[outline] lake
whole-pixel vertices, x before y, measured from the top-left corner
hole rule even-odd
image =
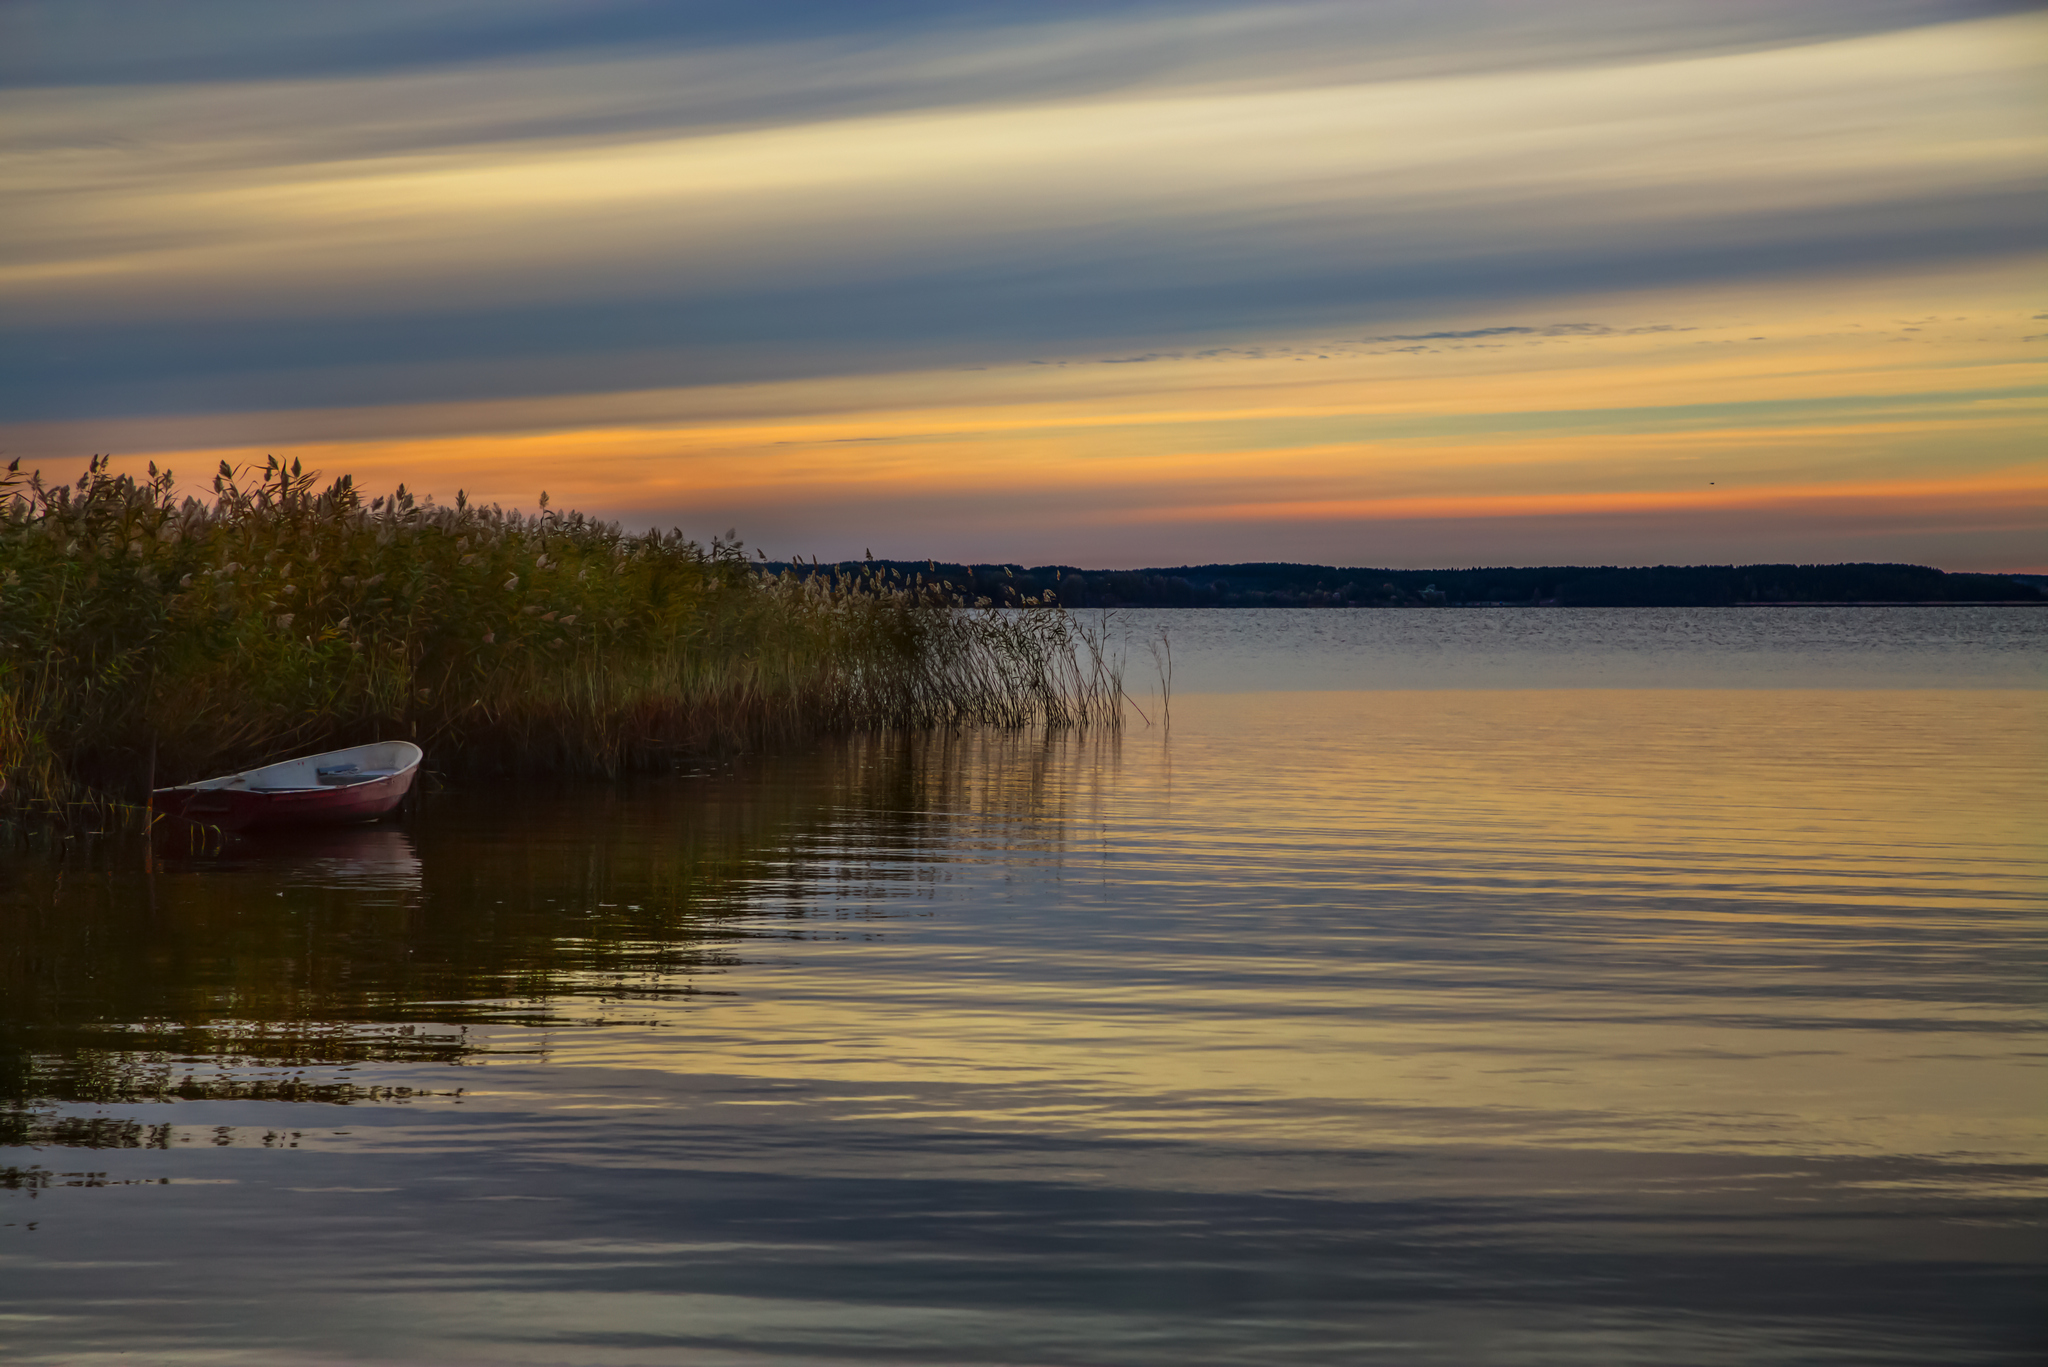
[[[404,823],[143,862],[136,847],[0,855],[0,1354],[20,1363],[1741,1363],[2036,1363],[2048,1344],[2048,991],[2046,610],[2019,608],[1133,612],[1112,623],[1137,707],[1122,733],[876,736],[610,785],[449,785]]]

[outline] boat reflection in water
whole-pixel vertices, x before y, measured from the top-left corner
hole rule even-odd
[[[421,890],[423,865],[410,832],[396,825],[371,824],[350,826],[279,829],[267,832],[262,840],[225,844],[207,867],[214,870],[261,870],[270,879],[294,885]]]

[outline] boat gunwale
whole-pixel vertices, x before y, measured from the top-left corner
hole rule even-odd
[[[164,794],[225,791],[270,794],[294,792],[316,792],[339,791],[397,778],[414,770],[423,762],[424,752],[415,742],[402,740],[370,742],[307,755],[297,756],[229,774],[153,789],[153,793]],[[321,784],[286,787],[259,787],[247,781],[269,770],[311,764],[380,746],[401,747],[412,752],[400,766],[345,784]]]

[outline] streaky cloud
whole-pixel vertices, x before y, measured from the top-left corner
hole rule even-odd
[[[1807,508],[1862,506],[1859,536],[1892,536],[1915,515],[2006,548],[2040,529],[2038,309],[2048,125],[2039,5],[1955,1],[1349,0],[1345,3],[684,3],[427,0],[342,6],[73,4],[0,4],[0,440],[11,451],[297,452],[313,462],[516,496],[585,480],[585,505],[625,517],[693,506],[710,531],[748,520],[776,536],[868,519],[877,543],[934,529],[1023,558],[1108,559],[1019,541],[1052,529],[1165,564],[1191,536],[1229,540],[1245,556],[1351,526],[1609,525],[1622,516],[1729,530],[1735,478],[1788,536]],[[1949,502],[1901,493],[1983,476]]]
[[[1032,53],[1038,87],[1074,91],[1115,72],[1212,80],[1293,64],[1296,80],[1341,70],[1352,77],[1482,71],[1807,43],[2034,10],[2029,0],[1767,0],[1558,0],[1538,6],[1511,0],[1327,0],[1259,5],[1236,0],[1036,0],[1028,7],[994,0],[599,0],[570,6],[554,0],[355,0],[347,5],[280,6],[264,0],[185,0],[173,7],[146,0],[11,0],[0,12],[0,85],[11,87],[302,81],[481,68],[515,76],[537,68],[713,53],[722,60],[757,52],[836,49],[866,55],[875,74],[912,75],[905,68],[946,51],[979,54],[986,73],[993,48]],[[814,72],[794,71],[774,93],[786,97]]]

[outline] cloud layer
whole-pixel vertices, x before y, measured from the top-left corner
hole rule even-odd
[[[1172,407],[1226,359],[1367,365],[1367,358],[1601,339],[1614,392],[1684,329],[1741,332],[1733,298],[1782,338],[1907,327],[1893,300],[1988,330],[1965,365],[2028,364],[2042,345],[1993,303],[2038,272],[2048,147],[2042,19],[2027,6],[1912,3],[1456,4],[1140,5],[889,5],[387,4],[278,10],[221,4],[166,19],[154,5],[18,5],[6,10],[0,159],[0,416],[13,449],[104,448],[142,417],[194,448],[231,448],[263,412],[278,445],[326,412],[329,438],[439,441],[421,422],[495,433],[492,405],[553,395],[579,411],[569,431],[636,428],[627,395],[914,376],[934,406],[957,407],[936,375],[1031,366],[1071,376],[1143,359]],[[1178,523],[1186,478],[1164,471],[1131,525]],[[1378,506],[1329,481],[1262,501],[1277,508]],[[1490,397],[1445,395],[1433,421],[1506,408]],[[1750,391],[1700,375],[1695,400],[1739,404]],[[1234,494],[1206,525],[1268,525]],[[1818,300],[1826,325],[1767,301]],[[673,398],[665,416],[685,420],[701,403]],[[760,502],[785,507],[791,491],[778,479]]]

